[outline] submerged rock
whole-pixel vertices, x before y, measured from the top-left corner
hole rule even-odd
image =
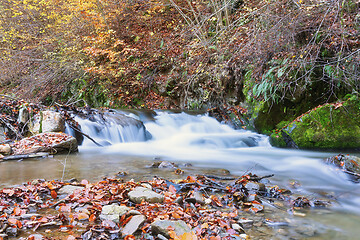
[[[356,149],[360,148],[360,99],[355,96],[351,96],[346,101],[342,102],[321,105],[313,109],[299,117],[276,133],[271,135],[271,145],[278,147],[288,147],[289,139],[286,139],[287,135],[299,148],[308,149]]]
[[[143,200],[148,202],[151,203],[162,203],[164,199],[164,196],[153,191],[147,188],[143,187],[136,187],[133,191],[129,192],[128,195],[130,200],[136,203],[141,203]]]

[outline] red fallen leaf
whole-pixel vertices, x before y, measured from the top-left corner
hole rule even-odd
[[[125,240],[135,240],[136,239],[135,236],[131,235],[127,235],[124,239]]]
[[[51,192],[51,196],[54,200],[55,199],[57,198],[57,194],[55,190],[52,190]]]
[[[186,180],[187,180],[188,183],[192,183],[196,182],[196,178],[192,176],[188,176]]]
[[[13,211],[13,212],[15,216],[19,216],[21,213],[21,209],[19,207],[15,207]]]
[[[223,205],[222,204],[216,196],[212,195],[211,198],[211,199],[218,207],[222,207]]]
[[[85,213],[81,213],[77,214],[77,219],[80,220],[84,220],[89,219],[89,215]]]
[[[176,192],[177,192],[175,187],[172,185],[169,186],[169,191],[174,194],[176,194]]]
[[[209,240],[220,240],[222,239],[218,236],[214,237],[216,236],[210,236]]]
[[[96,220],[96,216],[93,214],[91,214],[89,218],[89,222],[94,222]]]
[[[17,220],[17,226],[18,228],[22,228],[22,224],[21,221]]]
[[[188,232],[186,232],[180,236],[179,237],[180,240],[197,240],[198,238],[194,232],[190,232],[190,233]]]
[[[13,218],[9,218],[8,221],[10,224],[15,225],[16,225],[18,220]]]

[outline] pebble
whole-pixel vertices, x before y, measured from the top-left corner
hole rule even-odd
[[[128,196],[130,200],[136,203],[141,203],[143,200],[148,202],[151,203],[162,203],[164,200],[164,196],[153,191],[147,188],[141,187],[136,187],[134,190],[128,193]]]

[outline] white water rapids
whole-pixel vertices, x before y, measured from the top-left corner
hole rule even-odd
[[[101,143],[107,141],[112,145],[100,148],[87,139],[80,148],[80,152],[85,152],[91,154],[131,156],[140,156],[178,162],[191,163],[196,166],[206,168],[219,168],[228,169],[233,175],[241,175],[251,172],[258,175],[276,174],[270,181],[288,188],[290,181],[297,181],[301,186],[298,190],[300,194],[311,196],[318,196],[322,194],[331,195],[341,203],[341,208],[352,212],[355,211],[360,213],[360,186],[350,181],[346,175],[334,167],[324,164],[321,159],[338,154],[334,153],[281,149],[272,147],[269,143],[267,136],[244,130],[236,130],[206,115],[192,115],[184,113],[159,112],[152,119],[141,116],[130,115],[143,121],[146,129],[153,137],[149,140],[145,141],[144,130],[131,126],[122,127],[112,123],[107,126],[86,120],[77,119],[85,132]]]

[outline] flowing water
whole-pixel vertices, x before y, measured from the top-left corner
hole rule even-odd
[[[360,185],[349,181],[347,176],[335,168],[324,164],[321,160],[339,153],[319,152],[272,148],[266,136],[244,130],[235,130],[203,114],[176,113],[161,111],[157,112],[124,112],[128,115],[144,122],[144,126],[134,125],[120,126],[116,118],[118,111],[102,120],[92,121],[76,117],[83,131],[105,147],[98,147],[86,137],[77,154],[56,156],[52,158],[48,158],[18,162],[4,162],[0,164],[0,185],[5,186],[16,184],[38,178],[53,179],[69,178],[86,179],[93,181],[98,180],[107,175],[111,176],[121,171],[128,172],[130,177],[137,180],[149,178],[155,175],[171,178],[177,178],[172,172],[147,167],[157,159],[175,162],[181,166],[186,163],[191,163],[193,167],[183,168],[185,175],[205,172],[219,174],[225,169],[229,170],[232,175],[241,175],[251,172],[258,175],[276,174],[270,180],[272,185],[276,184],[286,188],[290,188],[290,183],[297,182],[298,188],[291,190],[297,194],[305,195],[309,198],[319,198],[334,199],[333,206],[330,211],[312,211],[306,214],[305,221],[314,221],[320,226],[326,225],[331,231],[329,236],[321,235],[320,239],[359,239],[360,231],[357,226],[360,222]],[[284,213],[286,219],[288,213]]]

